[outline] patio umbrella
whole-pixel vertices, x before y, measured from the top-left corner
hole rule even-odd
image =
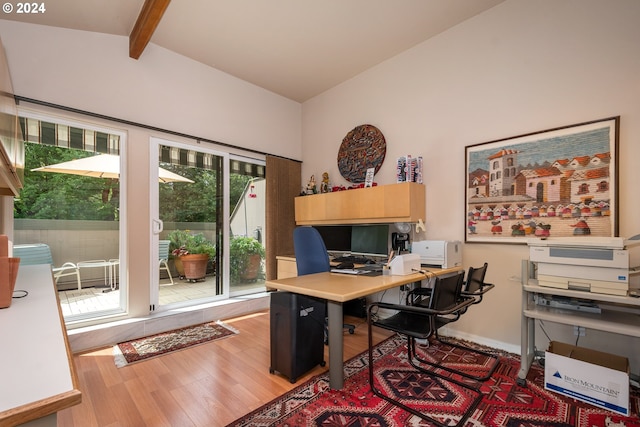
[[[99,155],[82,158],[38,168],[32,169],[32,171],[60,173],[71,174],[92,177],[103,178],[110,178],[119,179],[119,174],[120,160],[118,155],[101,154]],[[193,183],[193,181],[162,168],[159,168],[158,174],[160,182],[166,183],[171,182],[182,182]]]

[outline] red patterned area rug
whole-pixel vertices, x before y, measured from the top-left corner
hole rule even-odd
[[[353,427],[430,426],[431,424],[377,397],[370,391],[368,375],[368,356],[365,352],[345,363],[345,381],[343,390],[330,390],[328,374],[319,375],[266,405],[231,423],[226,427],[302,427],[306,426]],[[525,388],[515,384],[520,365],[518,356],[468,343],[464,343],[500,355],[499,365],[490,379],[479,385],[484,398],[466,422],[464,427],[640,427],[638,412],[640,401],[640,389],[631,389],[631,417],[624,417],[545,390],[543,386],[544,370],[535,364],[531,367]],[[446,424],[455,425],[468,406],[472,397],[466,389],[446,380],[416,373],[406,359],[406,340],[394,335],[377,346],[374,355],[376,362],[375,379],[380,389],[393,394],[407,404]],[[429,347],[419,346],[422,358],[477,373],[488,372],[488,360],[445,344],[432,343]]]
[[[117,367],[122,367],[132,363],[145,360],[196,345],[231,336],[238,333],[238,331],[220,321],[215,321],[182,328],[120,343],[113,347],[115,363]]]

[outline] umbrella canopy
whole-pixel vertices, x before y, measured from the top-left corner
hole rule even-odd
[[[61,173],[101,178],[119,178],[120,157],[116,155],[102,154],[42,167],[33,169],[32,171]],[[166,183],[169,182],[184,182],[193,183],[193,181],[162,168],[159,168],[158,174],[160,182]]]

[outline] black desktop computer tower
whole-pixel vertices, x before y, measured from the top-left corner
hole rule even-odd
[[[324,366],[324,329],[326,313],[326,302],[323,300],[289,292],[278,291],[271,293],[270,312],[270,338],[271,360],[270,373],[278,372],[289,378],[291,383],[295,383],[298,377],[318,365]]]

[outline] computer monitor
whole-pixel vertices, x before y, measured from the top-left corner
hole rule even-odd
[[[386,223],[385,225],[361,225],[353,226],[351,232],[351,253],[360,255],[375,256],[379,256],[384,257],[388,256],[389,231],[389,227]]]
[[[326,248],[328,252],[341,252],[343,253],[351,251],[351,244],[352,226],[314,226],[319,232],[324,242]]]

